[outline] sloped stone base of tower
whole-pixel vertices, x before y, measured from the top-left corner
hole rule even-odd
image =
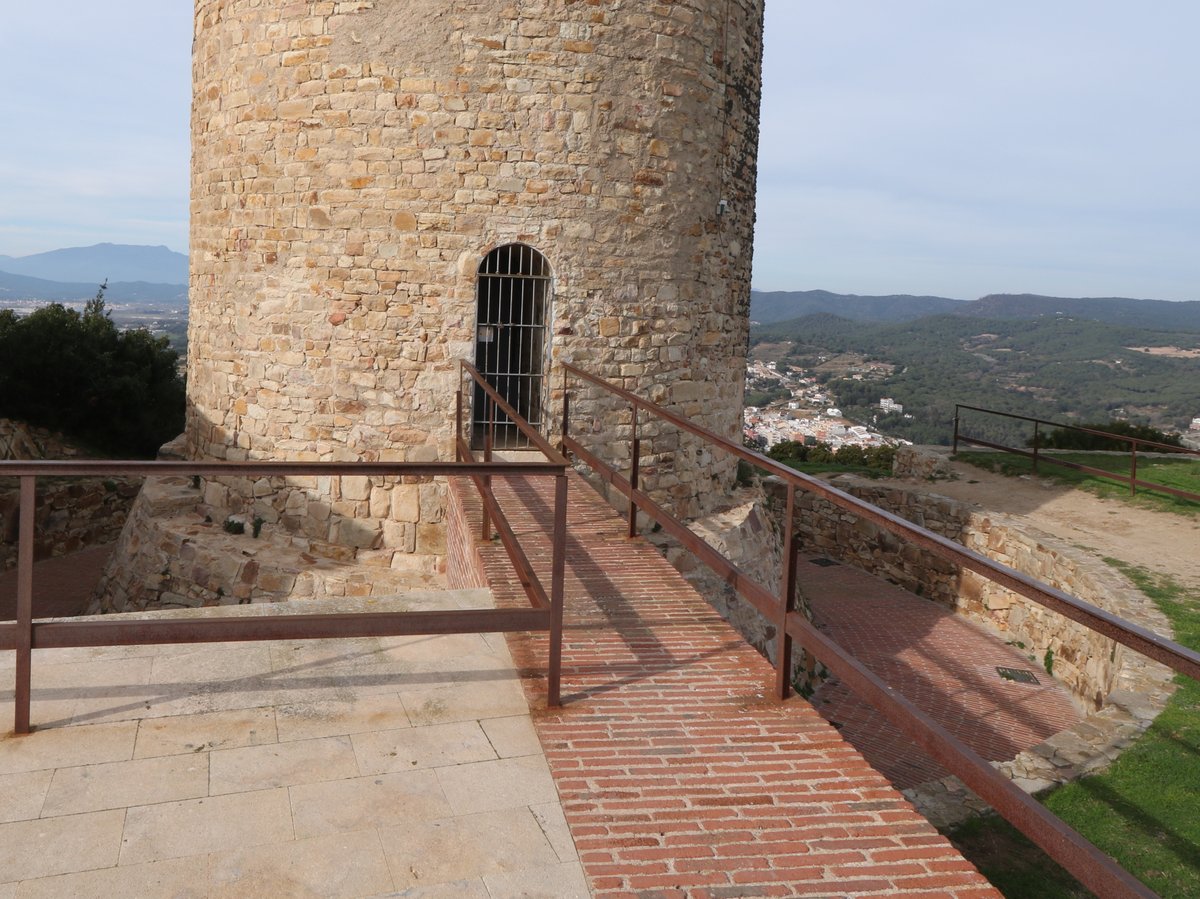
[[[147,478],[90,605],[90,613],[117,612],[278,602],[286,600],[388,595],[443,585],[443,555],[360,549],[317,541],[264,524],[256,538],[252,521],[205,503],[203,494],[188,478]],[[245,531],[229,533],[226,522],[237,522]]]
[[[687,522],[690,529],[755,581],[777,594],[783,570],[783,536],[784,510],[775,497],[756,487],[748,487],[721,497],[723,508]],[[768,621],[727,582],[677,541],[662,531],[643,528],[643,532],[665,557],[723,618],[736,628],[748,642],[774,664],[777,651],[777,621]],[[793,649],[791,683],[800,689],[811,690],[825,678],[824,666],[817,665],[810,671],[804,650],[796,644]],[[811,619],[811,612],[803,592],[797,589],[794,608]]]

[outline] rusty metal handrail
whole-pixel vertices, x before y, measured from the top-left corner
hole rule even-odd
[[[485,465],[492,462],[496,422],[493,407],[505,413],[527,440],[557,468],[552,543],[551,589],[549,597],[493,493],[490,474],[473,472],[470,476],[482,500],[482,520],[481,541],[491,540],[493,524],[522,587],[534,606],[549,612],[549,639],[547,705],[553,708],[561,704],[561,663],[564,603],[566,535],[566,510],[568,491],[566,472],[570,462],[510,405],[474,366],[465,360],[460,360],[460,372],[484,394],[486,428],[484,451]],[[464,438],[464,398],[461,388],[456,394],[455,425],[455,458],[475,463],[469,440]]]
[[[636,532],[636,515],[639,508],[719,574],[768,619],[777,623],[776,690],[782,700],[788,696],[792,640],[796,641],[906,733],[1090,889],[1102,896],[1155,896],[1152,891],[964,745],[792,609],[795,579],[795,555],[791,530],[796,489],[804,489],[1049,608],[1101,632],[1192,677],[1200,679],[1200,654],[1046,585],[820,481],[737,444],[715,432],[567,363],[564,376],[573,375],[631,403],[635,424],[639,411],[645,410],[781,478],[788,485],[783,584],[777,597],[706,543],[635,484],[639,458],[636,448],[631,455],[631,475],[627,479],[570,435],[570,395],[564,382],[563,446],[629,498],[631,536]]]
[[[533,446],[544,454],[554,464],[568,464],[566,459],[525,419],[512,407],[473,365],[465,360],[460,360],[460,368],[485,394],[489,406],[493,406],[503,412]],[[495,416],[487,412],[483,420],[489,424],[487,433],[489,440],[494,443]],[[462,404],[460,395],[457,410],[459,421],[458,433],[461,437],[461,422]]]
[[[425,634],[549,631],[551,647],[547,676],[547,704],[560,705],[562,614],[565,539],[556,539],[549,594],[522,553],[518,577],[526,586],[533,608],[458,610],[431,612],[302,614],[266,617],[128,621],[105,618],[35,621],[32,615],[36,496],[38,477],[137,475],[149,476],[266,477],[344,476],[431,477],[469,477],[478,484],[493,477],[555,476],[557,480],[555,526],[565,534],[567,461],[557,452],[552,459],[519,462],[460,460],[449,462],[329,463],[317,462],[109,461],[96,460],[0,462],[0,476],[19,479],[17,601],[16,620],[0,624],[0,649],[16,649],[14,688],[14,733],[30,733],[31,666],[33,649],[40,648],[274,640]]]
[[[959,442],[993,449],[1031,459],[1034,473],[1038,473],[1040,461],[1128,485],[1131,495],[1136,495],[1138,487],[1192,501],[1200,501],[1200,494],[1137,478],[1138,447],[1200,458],[1200,451],[1080,426],[1057,422],[964,404],[956,404],[955,409],[952,451],[957,454]],[[1041,452],[1040,433],[1042,425],[1079,432],[1126,443],[1130,446],[1130,474],[1125,476],[1103,469],[1069,461]],[[1034,423],[1034,433],[1031,450],[1026,450],[962,434],[960,426],[960,409]]]

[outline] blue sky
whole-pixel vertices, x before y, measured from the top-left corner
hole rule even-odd
[[[1157,0],[1151,4],[1090,0],[1006,0],[1001,4],[954,0],[843,0],[768,0],[766,63],[754,284],[761,289],[823,289],[851,293],[919,293],[971,298],[992,292],[1133,296],[1200,300],[1200,55],[1200,5],[1191,0]],[[112,4],[61,0],[48,7],[9,3],[0,25],[0,254],[18,255],[99,242],[161,244],[186,251],[191,14],[189,0],[121,0]]]

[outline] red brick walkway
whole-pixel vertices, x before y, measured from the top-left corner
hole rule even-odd
[[[1000,895],[806,702],[798,699],[781,705],[765,696],[773,674],[768,664],[643,540],[626,541],[621,520],[588,486],[573,476],[570,494],[564,682],[565,709],[537,714],[535,720],[593,891],[604,897],[693,897],[901,895],[980,897]],[[496,482],[498,495],[535,565],[549,574],[550,479]],[[527,604],[497,543],[480,548],[483,571],[501,606]],[[511,641],[517,663],[531,672],[545,671],[545,638],[519,635]],[[479,502],[468,484],[455,484],[453,517],[464,508],[476,534]],[[535,704],[544,701],[543,683],[527,679]]]
[[[1066,690],[1026,656],[940,606],[847,565],[819,566],[803,556],[798,565],[798,580],[811,605],[814,622],[854,656],[984,758],[993,761],[1007,760],[1081,720]],[[910,740],[835,680],[819,688],[812,703],[877,768],[901,790],[948,774],[912,744]],[[1000,678],[997,666],[1029,671],[1039,682],[1028,684]]]

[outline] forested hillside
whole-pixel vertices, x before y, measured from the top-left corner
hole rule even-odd
[[[1174,302],[1113,297],[1103,298],[1064,298],[1027,294],[993,294],[968,302],[941,297],[902,295],[878,296],[843,295],[821,290],[805,291],[775,292],[752,291],[750,315],[755,323],[768,325],[819,313],[831,313],[850,320],[878,322],[904,322],[941,314],[949,314],[988,319],[1030,319],[1068,316],[1134,327],[1167,330],[1200,331],[1200,301]]]
[[[892,397],[913,417],[879,415],[880,430],[921,443],[949,443],[956,402],[1055,420],[1098,422],[1120,417],[1170,430],[1184,429],[1200,407],[1200,331],[1156,331],[1064,316],[1019,320],[984,319],[952,315],[935,316],[899,324],[856,323],[833,315],[816,315],[753,329],[751,352],[813,370],[826,382],[848,416],[868,421],[877,414],[880,397]],[[972,418],[972,433],[985,438],[1021,442],[1027,436],[1024,427],[996,419]]]

